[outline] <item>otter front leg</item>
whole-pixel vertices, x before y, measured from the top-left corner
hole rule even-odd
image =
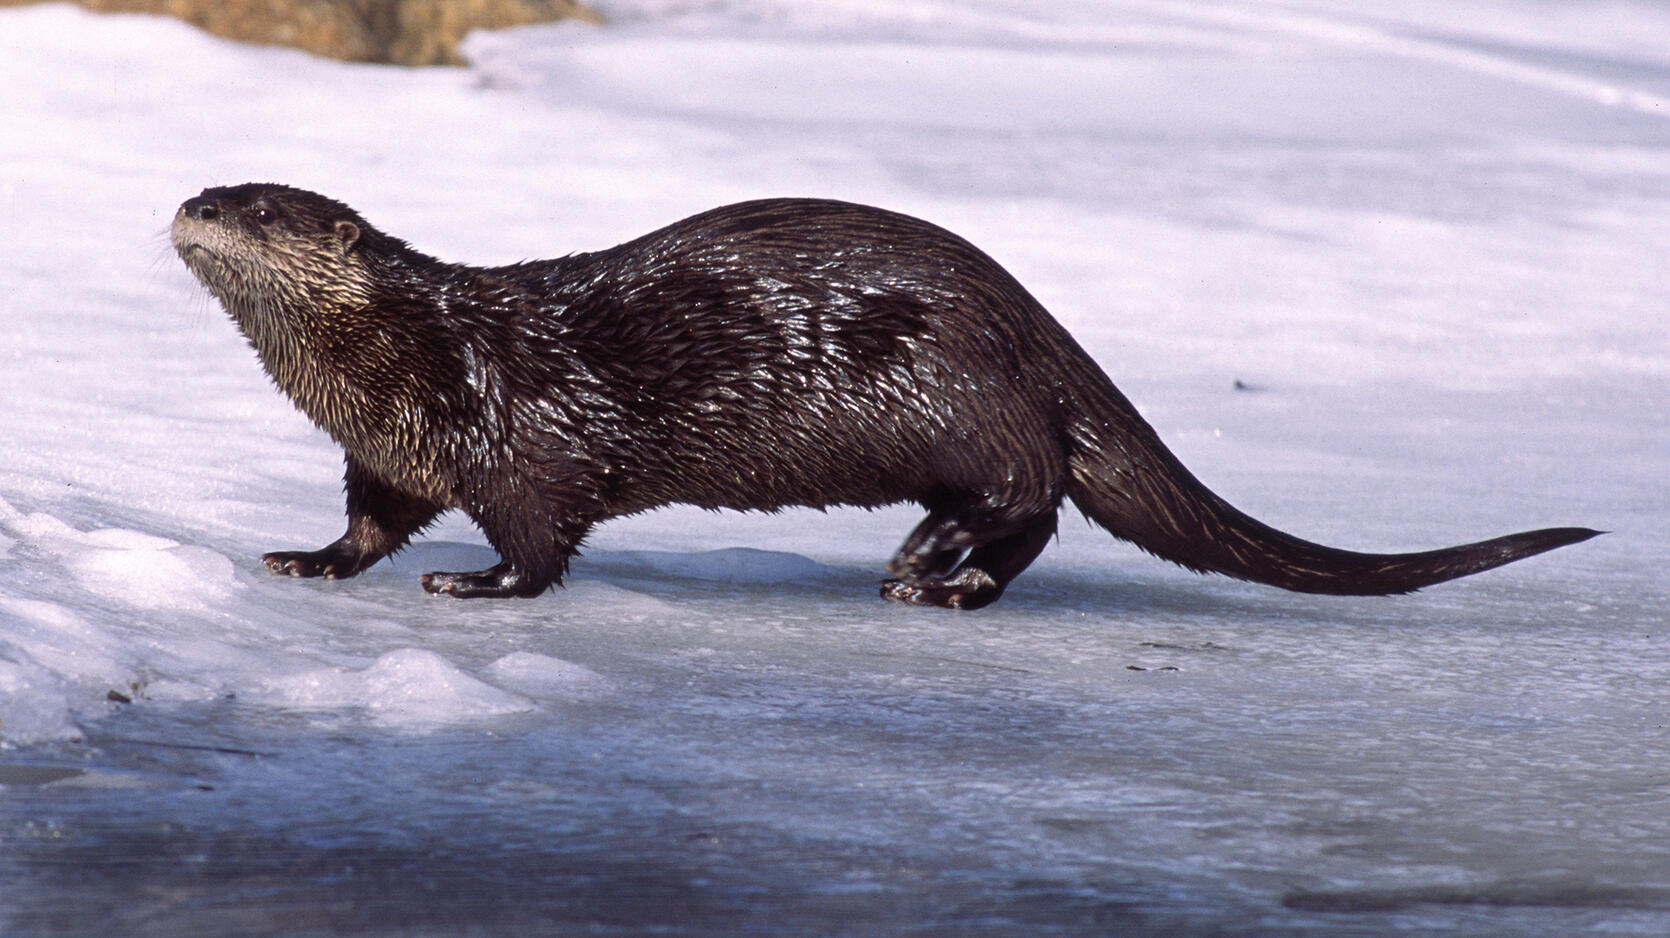
[[[337,579],[352,577],[403,546],[439,513],[440,507],[430,502],[401,493],[372,475],[350,457],[346,465],[345,484],[349,521],[346,533],[334,542],[316,551],[276,551],[263,554],[263,562],[270,572],[280,575]]]
[[[430,593],[445,594],[460,598],[504,598],[537,596],[550,586],[550,582],[540,583],[515,568],[507,561],[480,572],[434,572],[423,575],[421,581],[423,588]]]
[[[571,546],[557,549],[550,554],[519,563],[507,559],[488,569],[474,572],[432,572],[421,576],[421,584],[427,592],[463,598],[509,598],[538,596],[554,585],[560,585],[569,560],[577,551]],[[571,543],[577,544],[580,537],[575,537]],[[560,558],[553,564],[551,557]]]

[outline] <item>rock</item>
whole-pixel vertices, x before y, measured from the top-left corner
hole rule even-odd
[[[214,34],[241,41],[295,47],[319,55],[351,61],[398,64],[413,66],[466,64],[457,48],[465,35],[473,29],[499,29],[574,18],[599,23],[602,17],[576,0],[74,0],[82,6],[100,12],[161,14],[176,17]],[[0,0],[0,6],[15,6],[35,0]]]

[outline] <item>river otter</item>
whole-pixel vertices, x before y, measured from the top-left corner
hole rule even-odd
[[[346,450],[347,533],[321,550],[266,553],[267,569],[292,576],[351,577],[398,549],[446,508],[466,511],[502,557],[490,570],[425,574],[424,589],[460,597],[534,596],[559,583],[586,532],[599,521],[674,503],[744,510],[918,502],[928,513],[889,562],[882,595],[900,602],[970,609],[993,603],[1051,539],[1063,497],[1116,536],[1177,564],[1299,591],[1338,594],[1399,594],[1595,536],[1586,528],[1548,528],[1430,552],[1387,555],[1346,552],[1291,537],[1244,515],[1197,482],[1075,341],[1009,273],[964,239],[913,217],[837,201],[770,199],[712,209],[606,251],[484,269],[444,263],[373,227],[346,205],[307,191],[269,183],[207,189],[179,207],[171,237],[185,264],[224,305],[276,384]]]

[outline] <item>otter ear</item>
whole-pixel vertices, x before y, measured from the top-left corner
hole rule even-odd
[[[334,233],[339,243],[340,250],[345,255],[350,251],[360,238],[360,229],[352,221],[342,220],[335,223]]]

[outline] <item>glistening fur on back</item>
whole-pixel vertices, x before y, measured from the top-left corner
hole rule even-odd
[[[181,258],[226,308],[276,384],[345,449],[348,531],[324,549],[265,554],[269,570],[295,576],[350,577],[401,547],[445,509],[465,510],[502,556],[490,570],[424,575],[425,589],[461,597],[537,595],[560,581],[586,533],[599,521],[673,503],[746,510],[917,502],[928,514],[890,560],[882,595],[906,603],[973,609],[994,602],[1050,541],[1064,497],[1112,533],[1183,566],[1314,593],[1397,593],[1473,573],[1595,535],[1586,528],[1552,528],[1418,554],[1360,554],[1312,544],[1271,529],[1230,507],[1191,476],[1077,343],[1004,268],[960,237],[909,216],[831,200],[772,199],[715,208],[605,251],[484,269],[441,262],[376,229],[344,204],[284,185],[251,184],[207,190],[182,204],[172,231]]]

